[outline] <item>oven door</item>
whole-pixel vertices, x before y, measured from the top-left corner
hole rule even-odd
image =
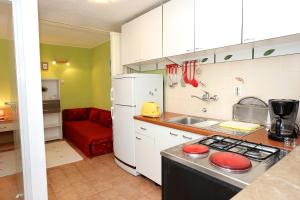
[[[209,200],[227,200],[231,198],[241,190],[241,189],[237,187],[200,172],[191,168],[169,159],[162,156],[162,192],[163,200],[198,200],[202,199]]]

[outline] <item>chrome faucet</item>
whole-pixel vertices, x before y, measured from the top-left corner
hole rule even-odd
[[[196,98],[206,102],[210,101],[209,100],[209,96],[208,95],[210,94],[206,93],[205,94],[204,93],[202,97],[194,96],[196,95],[191,95],[191,98]]]
[[[216,102],[217,100],[218,102],[219,97],[217,95],[213,95],[214,96],[210,97],[210,100],[212,100]]]
[[[213,101],[218,101],[218,99],[219,99],[217,95],[210,96],[209,92],[203,90],[204,94],[203,93],[202,97],[194,96],[196,95],[191,95],[191,98],[196,98],[206,102],[208,102],[212,100]]]

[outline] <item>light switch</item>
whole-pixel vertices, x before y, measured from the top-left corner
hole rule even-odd
[[[241,96],[241,87],[237,86],[234,88],[234,96]]]

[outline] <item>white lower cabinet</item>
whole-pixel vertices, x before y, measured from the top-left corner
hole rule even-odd
[[[155,149],[155,143],[154,138],[137,133],[136,134],[135,146],[136,148],[136,163],[137,171],[147,177],[155,177],[155,172],[153,171],[153,167],[152,167],[155,160],[155,151],[152,150]]]
[[[136,150],[136,163],[137,171],[155,182],[161,186],[161,157],[160,152],[166,149],[180,144],[205,137],[201,135],[161,126],[150,123],[135,120]]]
[[[181,144],[182,142],[181,137],[182,139],[181,132],[181,131],[169,128],[163,127],[161,127],[161,131],[159,136],[157,138],[157,143],[160,151],[161,151],[168,148]]]
[[[188,132],[182,131],[181,139],[181,143],[183,143],[198,139],[199,139],[204,137],[206,137],[201,135]]]

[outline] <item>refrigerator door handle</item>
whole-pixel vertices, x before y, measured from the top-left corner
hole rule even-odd
[[[114,108],[115,107],[111,107],[111,117],[113,121],[114,119],[114,114],[113,116]]]
[[[111,87],[110,96],[111,101],[114,101],[114,97],[113,93],[114,89],[112,88]]]

